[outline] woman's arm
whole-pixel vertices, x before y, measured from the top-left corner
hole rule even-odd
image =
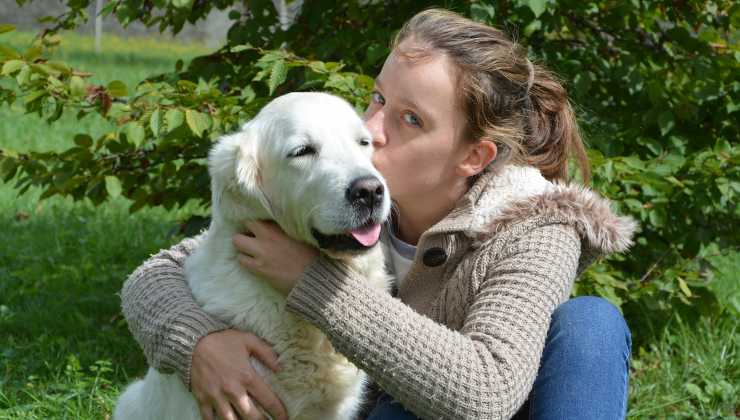
[[[198,306],[186,281],[183,266],[185,260],[200,243],[200,237],[184,240],[168,250],[161,251],[144,262],[126,281],[121,292],[122,308],[132,333],[144,351],[150,366],[162,372],[178,374],[197,400],[201,415],[205,420],[212,419],[215,411],[221,419],[236,419],[235,411],[243,418],[261,418],[259,411],[252,398],[275,419],[287,419],[286,410],[279,398],[248,362],[250,357],[254,357],[275,371],[279,370],[277,356],[269,344],[250,333],[231,329],[227,324],[211,317]]]
[[[288,296],[288,307],[322,329],[329,337],[335,348],[364,370],[386,391],[417,415],[426,418],[461,418],[472,419],[511,418],[527,398],[536,376],[552,313],[563,298],[568,296],[574,280],[580,254],[581,242],[574,228],[566,225],[554,224],[532,229],[508,248],[507,255],[488,265],[485,279],[469,310],[462,331],[453,331],[416,312],[399,300],[367,286],[343,265],[323,257],[314,260]]]
[[[122,309],[132,334],[143,350],[150,366],[165,373],[175,373],[180,376],[186,386],[190,385],[191,360],[194,348],[200,339],[210,333],[230,328],[226,324],[209,316],[197,305],[185,280],[183,265],[185,260],[199,244],[201,236],[187,239],[167,250],[163,250],[149,258],[131,274],[124,284],[121,291]]]

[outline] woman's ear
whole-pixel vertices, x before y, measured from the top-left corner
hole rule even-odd
[[[468,177],[476,175],[484,170],[490,162],[494,160],[497,154],[497,148],[494,142],[487,140],[481,140],[467,146],[467,154],[463,160],[457,165],[457,174],[464,177]]]

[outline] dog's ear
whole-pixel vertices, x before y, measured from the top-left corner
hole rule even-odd
[[[247,218],[264,219],[269,218],[268,201],[260,188],[259,169],[257,157],[256,139],[252,138],[255,134],[254,129],[247,124],[239,132],[221,137],[209,153],[209,173],[211,178],[212,198],[212,209],[215,217],[217,213],[232,221],[241,221]]]

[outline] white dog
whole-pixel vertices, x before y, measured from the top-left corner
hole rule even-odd
[[[316,246],[335,257],[343,259],[373,287],[387,290],[390,282],[384,271],[383,252],[378,245],[380,225],[389,214],[390,201],[385,182],[371,164],[371,136],[352,107],[342,99],[324,93],[291,93],[273,100],[237,133],[222,137],[209,154],[209,169],[212,182],[212,222],[199,247],[185,262],[185,274],[196,300],[207,313],[239,329],[256,334],[271,343],[278,354],[282,370],[276,374],[253,359],[249,360],[283,401],[291,419],[351,419],[362,403],[365,374],[333,349],[327,338],[316,328],[286,310],[285,297],[238,264],[231,237],[242,229],[246,220],[269,219],[276,221],[288,235]],[[114,414],[114,419],[199,419],[199,410],[193,396],[175,375],[160,373],[150,368],[145,378],[130,385],[119,399]]]

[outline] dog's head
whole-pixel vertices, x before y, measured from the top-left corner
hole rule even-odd
[[[385,181],[371,163],[372,139],[359,116],[347,102],[337,97],[321,93],[290,93],[272,101],[238,132],[221,138],[209,154],[209,168],[212,181],[213,219],[239,225],[247,220],[274,219],[288,235],[335,253],[359,251],[370,248],[377,243],[381,223],[387,218],[390,208],[390,199]]]

